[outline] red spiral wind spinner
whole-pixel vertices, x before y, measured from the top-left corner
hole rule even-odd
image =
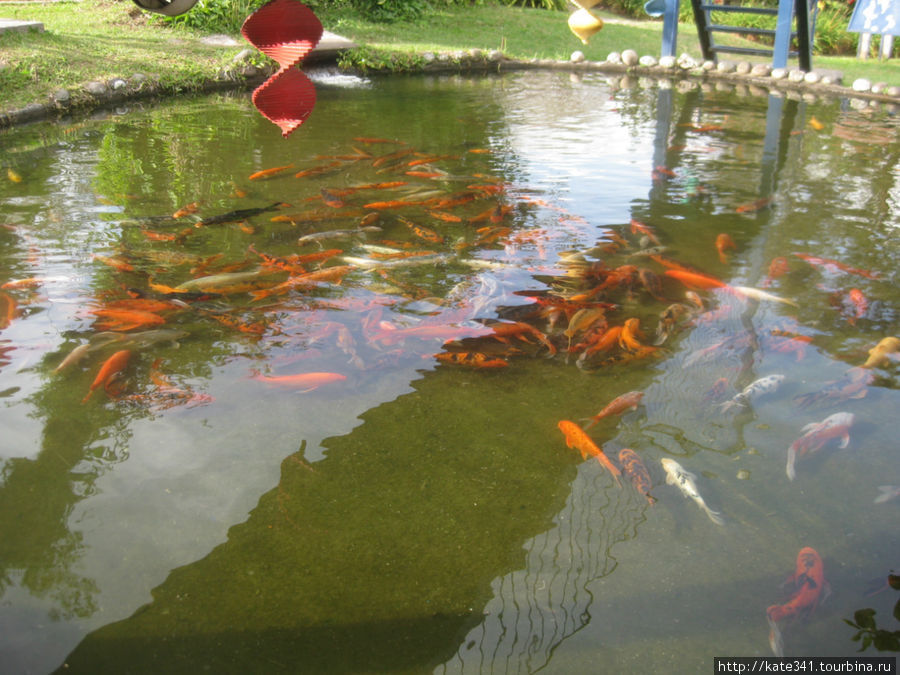
[[[294,67],[302,61],[321,39],[323,28],[315,14],[306,6],[297,0],[272,0],[254,12],[244,21],[241,31],[245,39],[280,65],[280,69],[253,92],[251,99],[261,114],[281,128],[283,137],[287,137],[308,118],[316,102],[315,86],[302,71]]]

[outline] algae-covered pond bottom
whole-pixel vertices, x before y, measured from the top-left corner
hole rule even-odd
[[[286,142],[243,96],[214,96],[63,123],[26,125],[0,134],[0,659],[11,672],[586,672],[698,672],[712,667],[712,657],[770,655],[774,646],[790,656],[855,656],[853,612],[873,607],[878,627],[894,631],[897,593],[884,585],[900,559],[897,436],[898,231],[900,216],[897,121],[879,109],[674,89],[592,76],[529,72],[501,76],[373,79],[320,76],[314,113]],[[662,459],[677,460],[720,525],[667,478]],[[824,578],[794,577],[799,553],[808,546],[820,556]],[[603,453],[575,447],[557,425],[572,420]],[[636,404],[600,418],[602,408],[631,391]],[[629,469],[644,465],[650,485],[632,481]],[[811,425],[850,419],[832,433]]]

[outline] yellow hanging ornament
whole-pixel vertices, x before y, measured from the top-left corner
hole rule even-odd
[[[603,25],[603,21],[594,15],[587,9],[581,8],[571,14],[568,20],[568,25],[571,30],[584,44],[588,44],[588,39],[602,29]]]

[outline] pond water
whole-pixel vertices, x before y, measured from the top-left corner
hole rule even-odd
[[[786,655],[851,656],[859,648],[845,619],[870,606],[880,627],[896,629],[887,577],[900,561],[897,500],[885,485],[899,485],[896,347],[888,341],[900,325],[897,269],[900,185],[896,120],[878,108],[666,87],[567,74],[531,72],[492,77],[363,79],[319,75],[317,103],[310,120],[286,142],[242,95],[219,95],[57,124],[29,125],[0,133],[0,425],[0,659],[11,672],[496,672],[698,672],[716,656],[770,655],[778,637]],[[691,473],[710,514],[666,480],[665,457]],[[582,425],[607,462],[568,446],[560,420]],[[649,473],[649,487],[618,476],[621,449],[633,449]],[[805,546],[817,551],[824,569],[784,585]],[[853,415],[849,430],[806,428],[842,411]],[[601,408],[630,391],[634,405],[600,418]],[[769,389],[737,396],[746,386],[771,375]],[[788,447],[798,454],[793,481],[787,475]]]

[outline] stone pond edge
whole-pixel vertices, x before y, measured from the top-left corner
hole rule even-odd
[[[419,55],[417,65],[404,68],[341,69],[345,73],[363,76],[377,74],[457,74],[498,72],[535,69],[565,71],[576,73],[603,73],[622,77],[651,78],[659,81],[660,86],[677,86],[680,90],[711,86],[721,90],[735,90],[744,95],[774,95],[814,100],[818,98],[849,98],[856,108],[886,103],[890,112],[900,112],[900,87],[858,79],[849,86],[843,86],[840,72],[815,70],[806,73],[798,69],[773,69],[767,64],[728,61],[700,62],[688,56],[655,58],[651,56],[640,57],[632,50],[611,53],[605,61],[587,61],[580,52],[574,52],[568,61],[540,59],[524,60],[509,59],[500,52],[474,49],[469,51],[434,54],[429,52]],[[132,101],[170,97],[185,93],[209,93],[217,91],[252,89],[276,71],[272,66],[253,66],[249,61],[252,51],[244,50],[213,78],[189,89],[177,84],[162,83],[153,75],[135,74],[128,77],[87,83],[81,87],[57,90],[45,103],[33,103],[16,110],[0,111],[0,129],[25,123],[79,114]],[[334,68],[335,62],[329,59],[306,65],[307,73],[323,67]]]

